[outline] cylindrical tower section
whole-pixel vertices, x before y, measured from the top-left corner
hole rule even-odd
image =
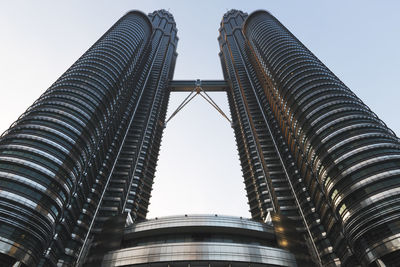
[[[45,92],[1,137],[0,144],[0,260],[11,265],[18,261],[29,266],[36,265],[41,257],[52,253],[48,248],[52,239],[56,240],[62,236],[66,237],[76,224],[85,225],[93,212],[84,208],[84,203],[96,179],[101,180],[103,176],[88,172],[106,157],[106,152],[114,145],[110,142],[110,134],[118,117],[118,108],[122,99],[132,87],[126,87],[128,81],[133,82],[141,58],[151,36],[152,26],[147,16],[135,11],[125,15],[108,31]],[[78,217],[84,211],[85,217]],[[58,240],[65,243],[69,240]]]
[[[101,262],[94,266],[115,267],[113,266],[127,267],[158,266],[162,267],[175,266],[207,266],[211,267],[222,266],[240,267],[245,266],[277,266],[294,267],[298,266],[293,254],[278,247],[274,231],[272,225],[247,219],[227,216],[207,215],[186,215],[184,216],[173,216],[148,220],[126,227],[119,247],[98,255]]]
[[[220,33],[218,39],[221,51],[220,55],[221,63],[223,67],[224,78],[229,82],[230,87],[227,93],[237,145],[246,189],[249,202],[250,210],[253,219],[264,220],[268,215],[268,210],[279,210],[279,206],[277,203],[277,198],[266,166],[259,136],[255,126],[258,122],[256,117],[258,112],[253,94],[251,90],[250,78],[246,73],[244,64],[240,60],[240,48],[233,34],[235,30],[240,29],[248,14],[238,10],[232,10],[224,14],[219,31]]]
[[[102,224],[111,217],[129,211],[132,220],[145,219],[151,193],[154,175],[156,167],[167,106],[169,97],[168,82],[172,78],[176,59],[177,29],[172,14],[164,10],[158,10],[148,15],[154,30],[152,35],[149,52],[142,73],[143,79],[143,93],[135,111],[132,115],[130,125],[119,156],[111,176],[111,180],[102,201],[101,207],[97,216],[93,232],[97,233],[101,231]]]
[[[168,86],[173,77],[177,55],[176,50],[178,41],[176,24],[173,15],[169,12],[165,10],[158,10],[148,15],[153,22],[153,27],[162,33],[162,37],[160,40],[161,49],[158,51],[156,60],[151,74],[152,78],[146,91],[152,91],[152,96],[149,102],[144,101],[141,105],[147,115],[145,127],[143,127],[143,138],[138,155],[139,155],[134,171],[136,177],[141,177],[141,187],[135,189],[133,183],[130,190],[128,198],[125,202],[124,209],[125,212],[131,212],[133,218],[139,220],[145,219],[147,214],[158,157],[164,125],[169,99],[170,92]],[[137,204],[138,208],[134,209],[133,203]]]
[[[228,90],[228,96],[237,143],[251,211],[253,218],[266,220],[273,217],[277,224],[276,228],[279,233],[284,232],[285,241],[279,242],[282,246],[295,253],[299,265],[310,266],[314,264],[327,266],[329,265],[336,266],[339,260],[332,251],[330,243],[324,236],[324,229],[318,222],[320,217],[315,212],[315,208],[308,200],[309,196],[299,175],[292,156],[287,147],[288,147],[277,127],[277,121],[267,100],[259,79],[256,74],[255,64],[249,59],[247,41],[241,29],[248,14],[235,10],[231,10],[225,14],[221,23],[219,41],[221,49],[220,55],[225,77],[230,83],[230,90]]]
[[[343,228],[346,240],[357,256],[365,264],[370,264],[379,259],[390,266],[395,258],[400,256],[400,197],[400,142],[391,130],[348,88],[272,15],[265,11],[256,11],[248,17],[243,30],[247,38],[253,59],[258,65],[258,74],[263,83],[264,90],[286,140],[309,187],[310,193],[322,218],[323,223],[333,244],[338,236],[337,228]],[[325,196],[320,196],[315,192],[320,186]],[[321,204],[320,199],[325,197],[329,203]],[[335,223],[335,217],[339,220],[341,226]],[[331,208],[332,214],[325,211]]]

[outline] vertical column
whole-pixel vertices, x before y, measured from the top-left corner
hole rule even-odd
[[[302,189],[297,181],[299,177],[295,175],[297,171],[280,133],[275,130],[275,121],[265,97],[260,97],[259,93],[262,88],[253,66],[248,57],[246,40],[242,32],[242,25],[248,14],[233,10],[224,15],[220,31],[221,59],[225,77],[231,83],[231,90],[227,93],[231,109],[236,137],[251,210],[253,218],[257,219],[261,213],[261,220],[266,220],[267,216],[290,222],[285,225],[296,225],[296,230],[285,229],[287,233],[280,236],[291,239],[280,243],[295,254],[299,264],[308,265],[313,264],[310,260],[311,256],[315,258],[315,262],[322,263],[315,242],[312,230],[306,218],[312,216],[311,209],[304,210],[302,199],[298,198],[297,191]],[[306,240],[311,252],[306,246]]]
[[[146,58],[145,65],[141,71],[142,79],[141,87],[143,88],[139,101],[135,103],[134,111],[129,117],[130,122],[126,133],[126,137],[121,145],[121,151],[118,156],[103,198],[90,235],[85,247],[90,247],[92,239],[99,240],[103,243],[108,241],[102,240],[102,235],[106,229],[102,229],[105,222],[126,211],[133,222],[146,218],[162,135],[169,97],[168,84],[173,75],[174,66],[176,61],[177,29],[172,15],[164,9],[148,14],[153,26],[153,31],[149,48],[149,53]],[[90,251],[91,257],[87,260],[93,263],[100,260],[103,255],[92,255],[99,249],[95,249]]]
[[[332,249],[338,254],[344,264],[353,265],[357,264],[357,260],[352,257],[353,252],[366,265],[379,260],[390,266],[400,254],[399,238],[400,201],[397,196],[400,191],[400,180],[398,175],[400,168],[400,144],[398,139],[374,113],[299,41],[271,15],[263,10],[252,14],[244,26],[244,32],[247,38],[253,59],[257,65],[259,78],[263,81],[264,91],[279,123],[280,130],[286,133],[284,137],[296,159],[296,163],[306,183],[312,200],[326,230],[326,235],[331,241],[333,245]]]
[[[152,26],[146,15],[139,12],[129,12],[112,27],[41,96],[2,136],[0,140],[0,259],[11,264],[16,261],[29,265],[39,265],[39,259],[43,257],[41,263],[55,264],[60,255],[65,253],[73,258],[75,253],[68,248],[79,247],[96,209],[110,170],[112,160],[118,150],[116,146],[123,130],[124,106],[128,99],[136,99],[139,91],[133,90],[144,53],[149,42]]]

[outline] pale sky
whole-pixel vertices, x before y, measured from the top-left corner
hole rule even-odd
[[[217,39],[220,20],[226,11],[233,8],[242,10],[249,13],[258,9],[266,9],[275,16],[373,110],[396,134],[400,136],[400,107],[399,103],[400,65],[400,1],[347,1],[288,1],[248,0],[158,1],[154,0],[108,1],[60,1],[48,0],[44,1],[0,0],[0,133],[5,130],[74,62],[119,18],[129,10],[138,9],[148,13],[161,8],[169,10],[174,16],[177,24],[179,40],[175,79],[223,79],[218,54],[219,50]],[[164,132],[151,201],[149,217],[181,214],[202,213],[223,214],[250,217],[233,131],[225,120],[199,96],[171,121]],[[184,97],[184,93],[172,93],[168,113],[172,112]],[[212,95],[217,103],[229,114],[226,97],[224,93],[216,93]]]

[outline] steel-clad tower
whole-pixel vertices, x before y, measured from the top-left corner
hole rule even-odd
[[[28,266],[38,265],[73,264],[82,256],[82,248],[88,244],[106,218],[126,211],[132,219],[145,218],[150,194],[163,126],[160,122],[165,116],[168,100],[167,85],[173,74],[176,56],[177,32],[172,15],[165,11],[156,11],[148,16],[138,11],[128,13],[117,22],[44,93],[2,136],[0,142],[0,261],[11,264],[16,260]]]
[[[265,11],[255,11],[250,16],[240,11],[232,10],[224,15],[221,25],[219,41],[221,49],[220,55],[225,78],[230,84],[228,96],[252,217],[265,220],[271,213],[276,225],[281,221],[290,221],[303,240],[298,248],[287,248],[297,254],[298,260],[308,259],[303,246],[308,248],[309,257],[317,264],[325,266],[334,265],[355,266],[359,264],[377,266],[395,266],[400,255],[400,201],[399,197],[400,187],[400,141],[391,130],[350,90],[271,14]],[[284,229],[279,234],[290,240],[296,234]]]
[[[148,266],[198,266],[396,266],[400,251],[400,141],[374,113],[272,15],[264,10],[249,14],[233,9],[224,15],[219,30],[220,58],[224,76],[224,81],[173,81],[178,36],[173,16],[163,9],[146,15],[138,11],[129,12],[119,20],[49,88],[0,138],[0,266]],[[231,121],[208,95],[206,91],[226,91],[252,219],[213,215],[179,216],[150,220],[146,218],[162,134],[167,122],[166,115],[169,97],[172,91],[187,91],[192,92],[173,115],[180,111],[194,96],[201,95],[229,121]]]

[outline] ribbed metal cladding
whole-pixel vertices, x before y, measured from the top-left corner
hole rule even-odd
[[[279,128],[307,185],[307,189],[326,230],[326,235],[334,245],[334,249],[345,265],[354,266],[357,262],[349,251],[343,251],[343,245],[349,245],[358,260],[367,265],[379,260],[391,266],[400,249],[399,223],[400,213],[400,177],[400,142],[393,132],[352,92],[296,38],[268,12],[258,11],[248,17],[243,30],[250,48],[249,52],[263,86],[265,94],[279,124]],[[344,241],[340,236],[341,228],[344,232]]]
[[[151,39],[141,66],[135,86],[140,93],[137,99],[131,98],[125,107],[126,123],[122,122],[124,134],[116,140],[118,151],[117,157],[112,166],[111,172],[103,193],[95,203],[100,203],[97,207],[83,243],[83,249],[70,249],[74,251],[79,251],[78,258],[78,264],[83,263],[90,249],[94,249],[97,245],[91,242],[96,240],[95,235],[103,232],[103,224],[113,216],[117,216],[124,212],[128,212],[131,220],[135,221],[146,217],[159,150],[169,96],[168,84],[172,77],[176,59],[177,31],[173,17],[170,13],[164,10],[159,10],[148,15],[153,27]]]
[[[10,262],[18,261],[30,266],[39,264],[54,264],[65,253],[73,258],[75,252],[70,250],[81,245],[94,213],[111,168],[110,164],[117,154],[117,144],[126,127],[126,105],[131,101],[138,98],[140,88],[134,86],[137,82],[137,73],[151,37],[152,26],[147,16],[139,12],[133,11],[125,15],[108,31],[44,93],[0,138],[0,251],[2,260]]]
[[[176,55],[177,31],[173,17],[169,12],[161,10],[148,14],[154,29],[151,41],[150,51],[146,61],[146,67],[142,70],[144,91],[134,116],[114,169],[96,220],[94,232],[100,232],[102,223],[110,217],[128,211],[133,221],[146,218],[147,211],[158,155],[169,97],[169,92],[167,87],[168,81],[172,79]]]
[[[246,86],[247,91],[250,95],[249,83],[248,79],[241,63],[239,73],[236,68],[234,60],[239,60],[239,49],[233,39],[231,21],[236,27],[240,27],[247,15],[243,12],[233,11],[229,14],[225,14],[221,24],[219,40],[221,51],[221,59],[224,69],[225,79],[229,82],[231,90],[228,93],[228,97],[239,154],[248,197],[249,199],[250,211],[253,218],[262,220],[266,218],[268,209],[275,209],[279,208],[276,202],[275,192],[272,187],[271,182],[266,180],[266,167],[263,163],[259,143],[256,139],[257,137],[255,132],[253,119],[249,113],[249,109],[254,107],[247,104],[242,87]],[[247,82],[244,86],[241,84]]]
[[[137,165],[134,176],[141,178],[141,184],[137,185],[133,183],[124,207],[124,212],[131,212],[133,220],[146,218],[152,187],[161,141],[168,104],[170,92],[168,86],[170,80],[172,80],[177,56],[176,50],[178,39],[176,25],[173,16],[168,12],[162,10],[148,14],[151,20],[155,29],[163,34],[161,39],[162,49],[157,55],[158,57],[151,75],[152,81],[145,90],[146,92],[153,88],[154,93],[147,101],[141,104],[147,116],[147,122],[143,130],[142,143],[138,152],[138,158]]]
[[[304,186],[287,145],[278,129],[278,125],[266,98],[253,66],[247,55],[248,48],[242,30],[242,24],[248,15],[240,11],[232,10],[224,15],[221,25],[219,41],[221,49],[221,60],[225,77],[230,83],[231,87],[228,96],[234,127],[251,213],[253,218],[263,220],[267,218],[268,213],[275,214],[273,218],[280,218],[282,225],[288,225],[298,230],[286,229],[284,233],[280,230],[278,234],[286,239],[281,242],[283,247],[295,253],[299,265],[312,266],[311,257],[316,264],[336,265],[338,261],[337,256],[328,248],[332,245],[323,235],[325,229],[318,223],[320,219],[309,199],[308,192],[303,190]]]

